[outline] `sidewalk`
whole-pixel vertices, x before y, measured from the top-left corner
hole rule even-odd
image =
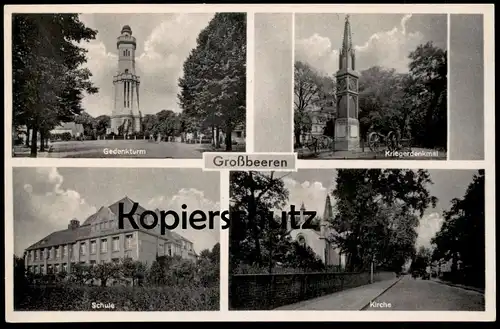
[[[477,292],[484,294],[485,292],[485,290],[483,289],[470,286],[460,285],[461,284],[456,284],[446,281],[441,280],[437,278],[433,278],[432,281],[438,282],[438,283],[446,285],[453,287],[469,290]]]
[[[277,308],[274,310],[342,310],[340,311],[349,310],[362,310],[365,306],[399,281],[402,277],[377,282],[328,295]]]

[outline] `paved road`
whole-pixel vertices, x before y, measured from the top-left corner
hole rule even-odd
[[[52,144],[52,151],[47,156],[57,158],[162,158],[201,159],[203,152],[209,150],[210,146],[206,144],[191,144],[172,142],[156,142],[145,140],[103,140],[99,141],[81,141],[59,142]],[[120,154],[116,153],[112,154],[110,152],[118,151]]]
[[[485,305],[484,294],[478,292],[450,286],[437,282],[429,280],[414,279],[410,276],[406,276],[374,301],[376,303],[385,303],[386,306],[390,303],[390,307],[370,307],[366,309],[371,311],[376,310],[400,310],[443,311],[485,311]]]

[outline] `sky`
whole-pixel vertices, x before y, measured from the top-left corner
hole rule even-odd
[[[122,27],[126,24],[130,26],[137,43],[136,56],[136,72],[140,77],[141,83],[139,88],[140,96],[140,109],[143,115],[156,113],[164,109],[180,112],[177,96],[178,90],[178,80],[183,74],[183,64],[190,52],[196,45],[197,36],[208,24],[215,14],[208,13],[198,13],[188,14],[170,13],[166,14],[81,14],[80,19],[88,27],[98,30],[97,38],[89,42],[85,42],[80,45],[88,50],[86,67],[90,69],[93,75],[92,80],[100,90],[98,94],[88,95],[83,99],[83,106],[87,113],[95,117],[101,115],[110,115],[113,108],[113,77],[116,73],[118,64],[117,57],[116,39],[120,35]]]
[[[24,249],[55,231],[66,229],[70,219],[77,218],[82,223],[89,216],[94,213],[102,206],[108,206],[126,196],[135,201],[148,210],[174,210],[181,214],[181,204],[186,204],[188,212],[198,209],[206,212],[220,210],[220,180],[218,172],[204,172],[200,169],[154,168],[53,168],[45,167],[33,168],[13,168],[14,206],[14,252],[18,255],[22,255]],[[213,247],[220,239],[219,230],[198,230],[177,228],[175,231],[193,242],[195,251],[199,252],[204,249]],[[220,227],[217,222],[214,227]]]
[[[434,184],[428,186],[428,189],[432,195],[438,198],[438,202],[435,209],[431,207],[426,210],[417,230],[418,235],[417,246],[423,246],[430,247],[430,240],[440,228],[443,221],[442,214],[444,210],[449,210],[452,198],[461,198],[465,195],[466,189],[473,179],[473,175],[477,173],[477,170],[439,170],[428,170]],[[290,174],[280,173],[280,177],[284,176],[285,186],[289,192],[289,200],[286,209],[289,209],[289,205],[294,205],[298,209],[303,202],[307,210],[316,210],[319,217],[323,215],[326,197],[335,187],[336,170],[314,169],[302,169]],[[333,197],[331,202],[334,203]]]
[[[432,40],[434,45],[447,50],[447,15],[439,14],[353,14],[349,19],[351,26],[353,45],[356,51],[356,70],[361,71],[377,65],[388,68],[393,68],[398,72],[404,73],[408,71],[408,54],[418,46]],[[338,56],[342,43],[346,14],[295,14],[295,60],[305,61],[321,73],[327,75],[333,75],[338,69]]]

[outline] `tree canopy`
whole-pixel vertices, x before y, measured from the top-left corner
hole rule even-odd
[[[462,263],[463,270],[475,284],[484,285],[485,257],[485,174],[484,170],[479,170],[468,187],[463,198],[456,198],[452,200],[450,209],[443,212],[444,221],[440,229],[432,240],[434,248],[432,258],[437,261],[442,259],[447,261],[452,259],[453,271],[457,270],[458,260]]]
[[[246,272],[250,271],[271,273],[279,268],[286,270],[318,270],[324,268],[323,263],[310,247],[300,245],[291,239],[289,230],[281,226],[281,216],[277,216],[270,210],[283,208],[288,200],[288,191],[285,187],[283,179],[285,175],[273,172],[267,173],[251,172],[231,172],[230,187],[231,204],[230,209],[232,214],[230,232],[230,268],[233,273]],[[273,221],[277,225],[272,225]]]
[[[82,42],[95,39],[97,31],[86,27],[79,19],[78,14],[14,14],[12,23],[13,97],[13,127],[24,125],[32,131],[31,150],[31,156],[36,158],[37,150],[37,134],[42,135],[42,142],[49,131],[62,122],[72,121],[76,115],[82,112],[81,102],[85,93],[90,94],[95,93],[99,90],[93,85],[90,79],[92,75],[90,71],[84,67],[86,60],[86,50],[78,45]],[[42,151],[44,146],[41,142]]]
[[[237,126],[245,123],[246,105],[246,13],[217,13],[205,29],[201,31],[197,39],[197,44],[184,63],[183,69],[184,73],[183,77],[179,79],[179,86],[181,90],[178,96],[184,114],[197,128],[202,129],[208,127],[212,129],[218,144],[220,128],[225,132],[225,145],[227,152],[232,149],[231,133]]]
[[[429,206],[435,207],[437,199],[428,192],[427,185],[432,183],[429,173],[424,170],[382,169],[338,169],[336,179],[336,186],[332,193],[336,202],[336,215],[332,222],[333,228],[339,233],[333,237],[344,252],[349,255],[348,267],[353,270],[363,270],[375,259],[377,264],[393,269],[397,271],[414,255],[417,235],[415,230],[419,224],[419,220]]]
[[[415,50],[408,54],[409,60],[408,73],[398,73],[394,69],[377,66],[371,67],[360,72],[359,81],[359,117],[361,138],[365,138],[370,131],[377,131],[385,135],[392,130],[398,130],[404,137],[412,139],[412,145],[421,147],[445,149],[447,144],[447,52],[430,42],[418,46]],[[295,95],[295,133],[296,145],[300,135],[311,132],[310,111],[317,107],[325,106],[323,103],[327,100],[335,111],[335,91],[333,79],[329,76],[324,76],[312,68],[307,63],[295,62],[295,83],[294,87]],[[332,127],[328,127],[324,134],[331,136]]]

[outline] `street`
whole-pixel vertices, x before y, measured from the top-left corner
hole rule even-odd
[[[97,141],[80,141],[58,142],[51,144],[51,151],[46,154],[39,154],[38,157],[62,158],[169,158],[192,159],[202,159],[202,153],[211,149],[210,144],[189,144],[177,142],[156,142],[145,140],[99,140]],[[29,150],[27,153],[20,156],[29,156]]]
[[[376,299],[365,309],[370,311],[377,310],[436,311],[485,311],[485,303],[484,294],[478,292],[450,286],[431,280],[413,279],[411,276],[407,275],[397,283]]]

